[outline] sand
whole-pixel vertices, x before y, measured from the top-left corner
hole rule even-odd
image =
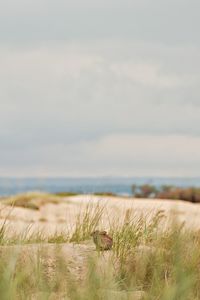
[[[62,203],[56,204],[46,204],[41,206],[39,210],[35,210],[24,208],[6,206],[0,203],[0,222],[3,223],[6,217],[11,232],[19,232],[24,230],[30,225],[32,230],[42,230],[47,234],[51,234],[55,232],[62,232],[68,230],[73,230],[79,213],[85,209],[88,204],[95,205],[98,203],[104,207],[104,211],[101,224],[99,225],[101,228],[106,230],[111,222],[123,222],[127,210],[131,211],[135,218],[136,218],[142,215],[149,219],[158,211],[162,210],[165,216],[166,224],[168,221],[169,217],[174,216],[179,222],[185,222],[186,227],[193,229],[200,229],[200,204],[195,204],[183,201],[151,199],[140,199],[116,197],[97,196],[89,195],[81,195],[77,196],[63,198]]]
[[[81,195],[70,197],[62,198],[61,203],[57,204],[46,204],[41,206],[39,210],[17,207],[6,206],[0,203],[0,222],[2,225],[6,218],[8,229],[7,234],[21,233],[31,227],[31,231],[39,230],[43,231],[47,236],[57,232],[73,231],[78,215],[85,210],[88,204],[95,206],[99,204],[104,207],[104,212],[102,217],[102,221],[99,225],[100,229],[107,230],[111,222],[123,223],[127,212],[131,212],[133,217],[137,220],[140,216],[145,216],[149,222],[156,212],[161,211],[165,217],[162,226],[168,226],[169,221],[172,217],[181,222],[185,222],[185,226],[191,229],[200,229],[200,205],[182,201],[166,200],[139,199],[116,197],[107,197],[88,195]],[[56,271],[57,259],[57,246],[60,249],[67,264],[67,272],[77,280],[80,285],[84,282],[88,267],[88,258],[93,257],[98,259],[98,264],[102,273],[104,271],[103,266],[106,266],[112,256],[112,251],[105,252],[100,258],[91,239],[90,240],[79,244],[65,243],[57,245],[44,243],[39,244],[0,246],[1,255],[6,255],[9,253],[15,253],[16,249],[20,255],[20,262],[24,265],[28,264],[29,260],[36,259],[38,252],[44,253],[44,263],[46,267],[48,277],[50,281]],[[116,299],[127,299],[127,294],[123,291],[113,290],[109,290],[110,295]],[[130,299],[135,299],[140,300],[145,295],[144,291],[135,291],[130,293]],[[140,256],[152,249],[147,246],[144,249],[139,246],[135,250],[137,254],[137,249]],[[39,299],[39,294],[33,294],[30,299]],[[51,300],[58,299],[57,294],[52,293]],[[61,295],[59,299],[65,299],[67,298]]]

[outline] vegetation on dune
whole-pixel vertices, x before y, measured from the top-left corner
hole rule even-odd
[[[93,194],[93,195],[98,196],[104,196],[113,197],[117,197],[117,194],[110,192],[96,192],[94,193]]]
[[[136,216],[130,209],[126,211],[123,220],[111,220],[108,230],[113,239],[114,243],[112,251],[102,252],[96,252],[94,247],[87,243],[90,233],[101,225],[101,218],[105,208],[98,205],[87,206],[86,210],[82,210],[72,231],[56,233],[50,237],[41,232],[31,232],[29,228],[20,235],[15,235],[11,238],[7,238],[7,228],[9,221],[4,223],[0,229],[0,252],[1,256],[0,263],[0,291],[1,299],[69,299],[76,300],[111,299],[176,300],[195,300],[200,299],[200,237],[199,232],[189,231],[173,220],[170,226],[164,231],[162,230],[163,211],[158,211],[151,219],[146,216]],[[71,264],[69,255],[64,255],[62,251],[62,244],[73,241],[72,255],[82,246],[75,247],[75,244],[86,240],[82,249],[88,261],[75,257],[75,267]],[[38,243],[37,249],[34,244],[26,248],[22,244]],[[53,243],[55,248],[49,248],[48,243]],[[11,244],[16,246],[6,246]],[[31,252],[29,247],[33,247]],[[80,274],[84,270],[84,274]]]
[[[200,202],[200,188],[194,187],[180,188],[180,187],[164,185],[160,187],[159,188],[152,185],[144,184],[146,185],[142,185],[136,186],[138,185],[132,185],[132,193],[134,197],[139,198],[153,198],[166,199],[179,200],[183,200],[191,202],[196,203]]]
[[[96,228],[99,224],[103,213],[104,211],[104,206],[103,206],[98,203],[94,205],[92,204],[88,204],[84,210],[78,214],[76,221],[75,228],[70,239],[70,242],[80,242],[89,239],[91,234]]]
[[[84,209],[80,211],[76,219],[75,226],[71,227],[66,227],[66,230],[61,232],[55,232],[47,236],[43,230],[32,230],[32,223],[26,227],[27,228],[20,233],[11,232],[13,234],[6,234],[9,230],[9,217],[10,213],[9,213],[0,227],[0,245],[15,245],[19,244],[52,243],[58,243],[56,244],[70,242],[78,243],[90,239],[90,235],[100,223],[103,212],[105,208],[104,206],[100,205],[100,202],[95,204],[88,204]]]
[[[79,195],[79,193],[73,192],[59,192],[54,194],[57,196],[62,197],[70,197]]]
[[[9,198],[5,198],[0,202],[6,205],[14,206],[19,207],[27,208],[35,210],[39,210],[41,206],[42,206],[46,204],[58,204],[62,202],[62,200],[60,196],[51,194],[33,192],[29,192],[29,193],[20,194],[15,196],[7,197]]]
[[[193,187],[187,188],[183,188],[172,186],[163,185],[159,188],[155,186],[147,184],[142,185],[131,185],[132,195],[136,198],[164,199],[179,200],[183,200],[195,203],[200,203],[200,188]],[[71,199],[67,200],[67,197],[71,197],[79,195],[77,193],[69,192],[62,192],[54,194],[50,194],[37,192],[27,192],[29,193],[19,194],[14,196],[2,198],[1,203],[9,206],[26,208],[35,210],[39,210],[43,206],[47,204],[58,204],[64,202],[69,202]],[[93,193],[93,195],[97,196],[108,197],[116,197],[117,195],[113,193],[109,192]]]

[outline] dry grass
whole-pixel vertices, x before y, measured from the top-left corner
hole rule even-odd
[[[88,204],[84,209],[84,210],[79,213],[77,217],[76,222],[75,228],[70,239],[70,242],[78,242],[86,240],[90,238],[90,234],[94,231],[99,224],[103,213],[104,211],[104,206],[100,205],[100,203],[96,203],[98,204]]]
[[[200,236],[198,231],[190,231],[173,219],[170,226],[164,231],[160,229],[163,217],[163,211],[156,212],[150,220],[145,216],[134,214],[131,210],[127,210],[122,220],[112,220],[109,230],[114,240],[113,251],[99,253],[95,251],[95,246],[90,243],[89,238],[90,233],[101,225],[101,219],[105,208],[98,203],[94,205],[89,205],[78,215],[75,228],[71,231],[59,232],[47,237],[44,233],[40,231],[31,233],[30,228],[18,235],[8,238],[6,234],[6,229],[10,221],[4,223],[0,229],[1,234],[0,261],[0,291],[1,299],[37,299],[106,300],[140,299],[147,300],[195,300],[200,299]]]
[[[62,201],[61,197],[54,195],[42,193],[35,193],[31,192],[31,193],[20,194],[18,195],[6,198],[2,201],[3,204],[13,206],[27,208],[37,210],[39,210],[41,206],[48,204],[58,204],[62,202]]]

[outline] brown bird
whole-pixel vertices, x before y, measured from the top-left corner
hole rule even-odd
[[[103,251],[104,250],[111,250],[113,243],[113,239],[108,235],[106,231],[101,231],[97,230],[93,232],[92,231],[91,235],[93,238],[93,240],[96,246],[96,249],[99,250]]]

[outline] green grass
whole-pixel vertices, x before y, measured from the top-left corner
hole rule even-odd
[[[74,229],[70,239],[70,242],[76,242],[78,243],[82,241],[86,240],[90,238],[90,234],[94,231],[99,224],[103,213],[104,211],[104,206],[100,205],[100,203],[98,203],[94,205],[92,204],[88,204],[84,210],[79,213],[76,220],[75,229]]]
[[[112,251],[98,253],[94,250],[86,251],[90,233],[101,225],[101,219],[105,208],[99,204],[89,205],[79,213],[75,227],[64,232],[57,232],[49,236],[40,231],[32,232],[30,227],[20,234],[13,234],[13,238],[6,236],[9,228],[9,221],[5,220],[0,229],[0,299],[40,299],[105,300],[119,299],[168,300],[195,300],[200,299],[200,238],[199,231],[190,231],[180,224],[172,220],[171,224],[166,230],[162,230],[163,211],[158,211],[150,220],[149,216],[137,216],[128,209],[123,219],[119,224],[118,220],[111,220],[108,230],[113,237],[114,243]],[[80,253],[84,254],[87,260],[77,258],[77,265],[72,272],[71,258],[62,253],[63,244],[73,242],[75,247],[72,256],[81,245],[76,248],[75,244],[86,241]],[[80,280],[77,275],[85,268],[86,270]],[[141,298],[135,298],[140,294]],[[22,246],[28,244],[30,246]],[[14,247],[11,245],[19,245]]]

